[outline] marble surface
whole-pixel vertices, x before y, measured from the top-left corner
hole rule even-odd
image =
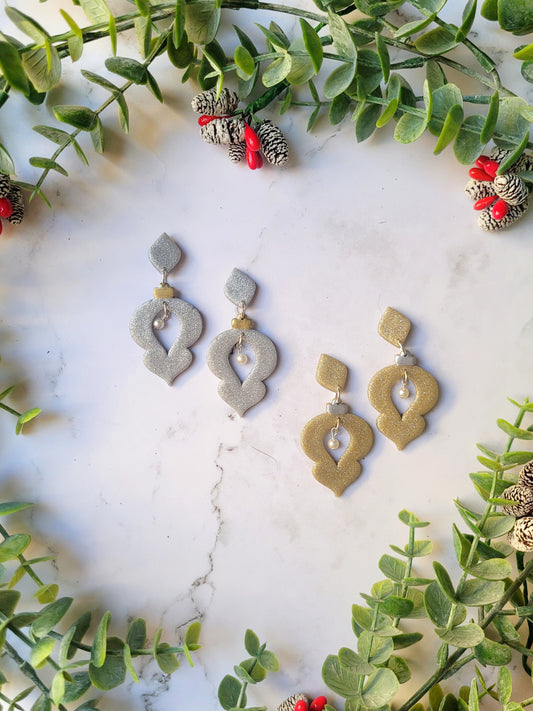
[[[475,442],[497,447],[505,443],[495,418],[515,416],[506,398],[532,396],[533,312],[531,302],[531,218],[502,234],[482,234],[463,190],[467,170],[456,163],[449,149],[435,158],[433,137],[425,136],[409,147],[395,143],[388,128],[358,146],[349,120],[332,129],[323,116],[310,134],[305,132],[309,111],[303,108],[276,119],[290,141],[289,166],[252,171],[229,163],[223,148],[202,143],[189,105],[195,88],[180,83],[180,72],[158,61],[153,68],[166,100],[162,106],[141,86],[130,91],[131,135],[124,137],[112,112],[105,116],[107,152],[97,157],[84,139],[91,165],[85,169],[73,154],[61,159],[71,177],[51,176],[45,185],[54,208],[34,201],[22,228],[3,230],[0,266],[2,383],[21,383],[9,402],[20,409],[38,405],[44,413],[17,438],[9,415],[0,417],[2,498],[35,501],[33,512],[13,516],[9,527],[29,530],[57,558],[47,577],[98,611],[112,611],[112,628],[121,634],[130,616],[145,616],[152,634],[161,624],[166,642],[178,638],[185,622],[202,619],[204,645],[192,670],[186,664],[169,679],[151,663],[143,666],[141,679],[111,693],[104,707],[118,711],[215,710],[217,683],[244,657],[243,634],[249,626],[278,654],[283,668],[249,698],[272,709],[291,692],[324,693],[319,671],[326,655],[352,643],[350,607],[381,576],[376,564],[390,543],[402,544],[406,533],[396,514],[405,507],[433,524],[426,530],[441,561],[452,562],[450,527],[457,518],[452,499],[477,502],[467,474],[477,469]],[[141,349],[130,339],[129,319],[159,280],[146,252],[164,230],[180,244],[184,258],[169,280],[203,315],[204,331],[193,349],[194,362],[170,387],[143,366]],[[209,342],[229,325],[236,312],[222,290],[234,266],[251,275],[259,287],[248,313],[277,346],[279,360],[264,400],[241,419],[217,395],[217,380],[204,363]],[[440,401],[427,418],[427,432],[401,452],[378,432],[365,389],[372,375],[392,362],[396,350],[377,335],[377,324],[387,305],[404,312],[414,324],[407,346],[440,383]],[[344,400],[374,427],[375,445],[363,462],[362,477],[339,499],[315,481],[299,440],[304,423],[323,411],[331,395],[314,380],[321,352],[341,359],[350,369]],[[66,80],[48,102],[100,104],[105,93],[79,80],[78,66],[65,67]],[[32,181],[37,174],[24,160],[50,150],[44,138],[10,134],[11,146],[19,145],[19,178]],[[516,43],[482,22],[479,43],[502,58]],[[49,122],[46,108],[31,109],[14,99],[4,111],[10,121]],[[83,65],[98,71],[110,48],[103,42],[89,47]],[[63,28],[56,0],[37,6],[48,28]],[[417,652],[407,654],[420,680],[425,663]],[[134,56],[134,38],[127,39],[120,50]],[[446,12],[459,17],[462,3],[452,1]],[[520,86],[517,64],[505,79]],[[238,21],[252,24],[257,17],[243,12]]]

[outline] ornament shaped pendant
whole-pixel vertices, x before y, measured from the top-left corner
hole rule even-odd
[[[416,360],[412,354],[405,350],[404,343],[409,333],[411,326],[409,319],[397,311],[389,307],[385,311],[378,325],[378,333],[390,343],[400,348],[400,353],[395,356],[395,364],[379,371],[370,381],[368,391],[370,403],[380,413],[377,419],[377,427],[383,434],[394,442],[399,450],[422,433],[426,425],[424,417],[437,403],[439,395],[438,384],[434,377],[424,369],[416,365]],[[415,386],[414,399],[402,415],[394,404],[392,398],[392,388],[399,383],[398,398],[407,399],[412,395],[409,385]]]
[[[190,365],[193,357],[189,347],[197,341],[202,331],[202,317],[195,307],[174,295],[174,289],[167,282],[168,273],[176,267],[181,257],[181,251],[177,244],[164,232],[152,245],[149,251],[149,257],[152,264],[162,275],[161,284],[153,289],[154,298],[141,305],[132,315],[130,323],[130,332],[134,341],[147,352],[143,356],[144,363],[148,369],[170,384]],[[170,317],[175,317],[180,321],[181,331],[168,351],[156,337],[155,332],[164,329]]]
[[[253,328],[253,321],[246,315],[245,310],[254,297],[256,284],[250,277],[238,269],[234,269],[224,287],[225,296],[238,308],[238,314],[232,321],[232,328],[221,333],[212,340],[207,353],[207,363],[212,372],[221,380],[218,386],[218,392],[221,398],[241,416],[249,409],[263,399],[266,393],[264,382],[273,372],[277,363],[277,352],[274,344],[268,337]],[[247,344],[253,350],[254,362],[243,383],[229,361],[233,353],[237,364],[244,365],[248,362],[248,357],[244,351]]]
[[[360,417],[350,413],[348,405],[342,401],[340,395],[346,381],[348,372],[344,364],[331,356],[323,354],[320,357],[316,375],[317,380],[322,386],[335,393],[335,398],[326,406],[326,413],[316,416],[305,425],[301,437],[302,448],[306,455],[314,461],[313,474],[317,481],[332,490],[339,497],[349,485],[359,478],[362,468],[359,461],[369,452],[373,444],[373,433],[367,422]],[[327,450],[338,450],[340,443],[337,437],[341,427],[350,435],[349,444],[337,462]],[[324,440],[329,431],[329,436],[326,447]]]

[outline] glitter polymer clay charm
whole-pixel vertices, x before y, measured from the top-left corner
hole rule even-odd
[[[302,432],[301,442],[304,453],[314,461],[313,474],[317,481],[331,489],[339,497],[346,488],[360,476],[362,467],[359,461],[370,451],[373,443],[373,433],[367,422],[361,418],[349,412],[349,406],[342,401],[340,395],[347,380],[347,368],[343,363],[330,356],[323,354],[320,357],[316,375],[317,380],[322,386],[335,393],[333,400],[327,404],[326,413],[317,416],[307,423]],[[337,438],[341,427],[350,435],[349,444],[337,462],[327,450],[337,450],[341,444]],[[329,433],[326,447],[325,438]]]
[[[180,263],[181,251],[177,244],[164,232],[152,245],[149,252],[149,257],[152,264],[162,275],[161,283],[153,291],[154,298],[141,305],[132,316],[130,323],[130,330],[133,340],[146,351],[143,358],[146,367],[164,380],[170,385],[180,373],[190,365],[193,357],[189,347],[197,341],[202,331],[202,317],[195,307],[174,295],[174,289],[167,282],[167,275]],[[180,321],[181,330],[168,352],[154,333],[163,329],[171,317],[175,317]]]
[[[241,416],[250,408],[262,400],[267,390],[263,381],[271,375],[277,365],[277,353],[273,342],[266,336],[253,328],[253,321],[246,315],[245,310],[255,296],[256,284],[251,278],[238,269],[234,269],[224,287],[225,296],[238,308],[238,314],[232,321],[232,328],[221,333],[212,340],[207,353],[207,363],[212,372],[221,380],[218,386],[218,392],[221,398]],[[231,355],[235,355],[236,364],[241,366],[248,363],[249,358],[245,351],[248,346],[252,350],[254,361],[250,371],[242,383],[230,361]]]
[[[390,343],[401,348],[395,359],[395,364],[379,371],[370,381],[368,391],[370,403],[380,414],[377,419],[378,429],[387,437],[393,441],[400,451],[408,443],[420,435],[425,430],[425,421],[423,416],[433,408],[437,402],[439,393],[437,383],[433,376],[417,365],[415,357],[404,348],[404,343],[409,333],[411,326],[409,319],[389,306],[384,313],[378,325],[378,333]],[[402,415],[392,401],[392,389],[396,384],[400,385],[397,393],[400,399],[408,399],[411,394],[409,383],[415,387],[415,398]]]

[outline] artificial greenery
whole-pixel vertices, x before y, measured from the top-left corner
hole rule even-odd
[[[35,18],[9,6],[4,9],[10,21],[30,40],[25,44],[6,33],[0,33],[0,107],[13,97],[42,105],[48,92],[61,81],[62,61],[80,61],[86,43],[107,38],[111,54],[105,62],[107,76],[81,69],[82,77],[101,88],[105,98],[99,106],[51,105],[53,117],[67,126],[66,131],[56,122],[31,127],[58,147],[28,160],[41,171],[34,183],[19,180],[18,185],[44,197],[42,186],[51,170],[67,175],[59,156],[71,147],[83,163],[89,162],[78,139],[81,133],[89,133],[96,151],[104,151],[104,131],[101,117],[107,108],[115,104],[123,131],[128,132],[129,112],[126,95],[132,85],[144,85],[161,102],[163,97],[150,65],[161,54],[182,71],[183,82],[190,80],[204,88],[234,85],[245,105],[240,112],[249,120],[268,105],[277,102],[280,113],[309,107],[308,129],[313,127],[319,115],[326,113],[334,126],[349,116],[355,126],[355,138],[360,142],[393,121],[395,140],[409,144],[428,131],[437,138],[434,153],[438,154],[451,144],[456,157],[463,164],[473,163],[489,141],[512,152],[499,171],[504,172],[531,144],[529,136],[533,105],[503,86],[494,60],[473,39],[478,14],[499,22],[502,29],[520,35],[533,31],[532,0],[486,0],[480,9],[476,0],[468,0],[455,24],[440,17],[448,0],[315,0],[316,10],[254,0],[134,0],[131,13],[114,16],[104,0],[71,0],[83,9],[90,25],[81,28],[64,8],[60,10],[66,31],[52,36]],[[261,47],[249,37],[254,21],[253,12],[243,15],[231,36],[222,20],[227,11],[236,9],[261,10],[275,18],[268,27],[257,24],[263,38]],[[9,152],[9,129],[4,123],[0,148],[0,170],[10,174],[28,174]],[[520,66],[525,82],[533,83],[533,44],[520,45],[515,52],[517,73]],[[140,58],[116,56],[118,34],[130,31],[137,32]],[[289,36],[281,25],[284,14],[300,18],[295,36]],[[478,85],[477,93],[464,93],[460,83],[472,85],[472,79]],[[420,69],[425,69],[425,80],[420,84]],[[454,84],[446,75],[454,71]],[[531,182],[531,174],[521,176]],[[19,122],[13,130],[22,130]]]
[[[187,628],[182,645],[174,646],[161,641],[162,629],[157,630],[152,642],[148,644],[145,619],[134,619],[129,625],[124,639],[109,634],[111,615],[109,611],[100,617],[94,633],[90,633],[95,616],[90,610],[78,611],[74,620],[71,614],[74,601],[72,597],[59,597],[58,584],[43,582],[35,567],[53,558],[49,557],[26,558],[24,554],[32,540],[27,533],[11,533],[0,525],[0,646],[2,658],[0,665],[0,702],[7,704],[9,710],[51,711],[52,707],[64,711],[94,711],[103,693],[122,684],[128,675],[138,682],[138,676],[134,663],[135,658],[152,657],[165,674],[172,674],[179,666],[178,655],[185,655],[192,666],[191,652],[199,649],[200,622],[194,622]],[[29,503],[7,502],[0,504],[0,517],[29,508]],[[32,596],[25,585],[23,594],[17,588],[26,576],[32,581],[36,590]],[[10,674],[6,662],[9,657],[21,674]],[[20,688],[11,699],[4,688]],[[31,707],[21,705],[22,700],[31,695]],[[84,697],[92,697],[73,707]]]
[[[227,675],[222,679],[218,689],[218,697],[220,704],[225,711],[266,711],[266,707],[247,706],[247,685],[254,685],[264,680],[268,672],[276,672],[279,668],[278,659],[272,651],[266,649],[266,643],[261,644],[258,637],[252,630],[248,629],[245,634],[244,642],[246,651],[250,656],[234,667],[235,676]]]
[[[394,555],[386,554],[379,560],[379,568],[385,577],[373,586],[370,595],[362,595],[365,605],[354,604],[352,610],[352,625],[357,641],[357,650],[343,648],[326,658],[322,672],[324,681],[333,691],[344,698],[346,711],[386,710],[393,704],[400,686],[411,678],[408,661],[397,651],[416,645],[427,632],[435,642],[434,672],[403,703],[393,705],[399,711],[424,711],[422,700],[429,691],[430,711],[478,711],[479,698],[487,693],[499,701],[503,711],[519,711],[533,702],[533,698],[510,703],[511,679],[509,669],[514,651],[522,655],[524,669],[531,676],[529,661],[533,655],[533,593],[528,586],[533,578],[533,558],[524,565],[524,553],[517,552],[514,568],[509,559],[515,550],[500,539],[514,526],[515,518],[498,510],[504,489],[516,482],[515,468],[532,460],[533,452],[512,449],[515,441],[533,441],[533,426],[522,428],[524,417],[533,411],[533,404],[527,399],[521,404],[511,401],[519,409],[514,425],[502,419],[497,421],[499,428],[509,436],[504,452],[498,453],[478,445],[481,452],[477,459],[486,469],[469,474],[475,489],[483,501],[483,506],[475,510],[456,500],[457,510],[466,527],[463,531],[453,524],[452,539],[459,569],[449,571],[438,561],[433,562],[433,577],[419,577],[413,566],[417,558],[432,554],[432,542],[426,538],[417,539],[417,532],[429,525],[405,510],[398,516],[408,529],[408,541],[405,547],[391,546]],[[478,666],[474,667],[472,685],[456,694],[443,694],[439,684],[471,663],[485,667],[501,667],[496,690],[486,685]],[[406,629],[403,624],[406,620],[412,621]],[[429,653],[427,640],[424,654]]]
[[[25,424],[32,420],[41,412],[40,408],[35,407],[27,410],[22,413],[19,412],[5,403],[4,401],[13,391],[16,387],[16,385],[11,385],[0,393],[0,409],[5,411],[16,417],[15,430],[17,435],[22,433]]]

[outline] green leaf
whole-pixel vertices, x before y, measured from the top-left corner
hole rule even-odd
[[[260,665],[266,670],[271,672],[275,672],[279,670],[279,663],[276,657],[270,650],[265,650],[259,653],[258,660]]]
[[[90,109],[84,106],[74,105],[57,105],[52,108],[52,110],[57,119],[74,127],[86,131],[91,131],[94,129],[98,117],[96,113]]]
[[[387,668],[380,668],[369,677],[363,689],[361,696],[362,704],[368,709],[378,709],[389,703],[398,691],[399,685],[398,679],[392,670]]]
[[[57,584],[45,584],[38,589],[34,596],[42,604],[46,604],[54,601],[58,593],[59,589]]]
[[[448,623],[449,616],[452,608],[452,603],[449,597],[443,591],[440,585],[435,581],[426,588],[424,595],[424,602],[428,616],[433,623],[438,627],[445,627]],[[455,612],[453,624],[458,625],[466,618],[466,608],[462,605],[458,605]]]
[[[387,667],[394,673],[400,684],[406,683],[411,677],[411,673],[409,667],[407,663],[403,658],[395,656],[391,656],[387,663]]]
[[[529,122],[521,114],[521,109],[528,103],[520,97],[505,97],[500,101],[499,108],[499,112],[496,124],[495,133],[493,139],[497,146],[501,148],[513,150],[522,142],[525,133],[529,131]],[[515,427],[502,419],[497,420],[498,427],[511,436],[528,440],[533,439],[533,432]]]
[[[17,418],[16,425],[16,435],[20,434],[23,430],[24,425],[35,418],[42,410],[39,408],[33,408],[26,411]],[[54,161],[48,161],[50,159],[33,157],[35,158],[30,158],[29,162],[33,165],[37,165],[44,162],[49,167],[46,169],[52,168],[64,175],[68,175],[66,171],[58,164]]]
[[[301,36],[291,43],[288,50],[291,60],[291,69],[286,78],[289,83],[294,84],[304,84],[313,77],[316,73],[313,62],[305,47],[304,40]]]
[[[443,27],[437,27],[422,35],[416,39],[414,43],[417,50],[424,54],[433,56],[445,54],[457,46],[458,43],[453,34]]]
[[[111,637],[107,639],[107,652],[103,664],[99,665],[95,665],[92,661],[89,665],[89,674],[92,684],[98,688],[104,690],[108,690],[120,685],[124,682],[126,674],[126,667],[123,656],[123,651],[124,643],[119,639],[115,637]],[[108,652],[118,652],[122,654],[111,654]]]
[[[457,601],[456,595],[453,584],[449,575],[445,568],[439,563],[436,560],[433,565],[439,585],[446,596],[453,602]]]
[[[361,142],[367,139],[375,131],[378,118],[381,112],[381,106],[376,104],[369,104],[360,112],[356,122],[356,136],[357,142]]]
[[[410,619],[415,619],[427,617],[424,604],[424,592],[415,588],[409,588],[406,593],[406,599],[413,603],[413,607],[410,613],[406,616]],[[427,584],[432,581],[428,581],[424,584]]]
[[[407,617],[412,612],[414,605],[412,601],[398,596],[391,596],[383,601],[379,609],[386,614],[390,615],[393,617]]]
[[[484,639],[481,643],[474,648],[474,653],[477,660],[482,664],[492,666],[500,666],[510,664],[512,657],[512,650],[507,646],[488,639]]]
[[[512,565],[507,561],[500,558],[494,558],[483,561],[476,565],[468,569],[468,573],[478,578],[489,580],[502,580],[512,575]]]
[[[315,74],[319,73],[323,60],[323,49],[321,41],[316,31],[304,18],[299,19],[304,45],[311,59]]]
[[[123,650],[123,656],[124,662],[126,669],[130,674],[135,683],[138,683],[139,679],[136,671],[132,661],[132,656],[130,648],[128,644],[126,643]]]
[[[185,5],[185,28],[190,41],[196,44],[200,44],[205,45],[211,43],[216,38],[221,16],[221,9],[216,0],[189,0]]]
[[[200,636],[201,628],[201,622],[197,621],[190,624],[186,631],[184,641],[187,646],[198,644]]]
[[[81,642],[84,636],[90,627],[91,619],[91,612],[87,611],[80,616],[73,624],[70,629],[74,628],[75,631],[72,637],[71,642],[66,653],[66,658],[71,659],[75,654],[77,650],[77,644]]]
[[[52,681],[50,691],[50,697],[54,705],[59,706],[62,702],[64,697],[65,687],[65,677],[64,672],[58,671],[55,675]]]
[[[429,693],[429,707],[430,711],[439,711],[440,706],[444,696],[441,686],[439,684],[435,684],[430,688]]]
[[[153,76],[148,70],[146,74],[147,78],[147,85],[149,89],[160,103],[163,103],[163,98],[162,93],[156,80],[154,76]],[[222,75],[221,78],[222,80]]]
[[[394,647],[395,650],[405,648],[410,646],[416,643],[422,639],[423,635],[417,632],[411,633],[403,633],[392,638]]]
[[[372,664],[378,666],[385,663],[391,655],[394,649],[392,637],[378,637],[373,632],[364,630],[360,635],[358,641],[358,652],[363,659]]]
[[[372,673],[376,670],[376,667],[356,652],[348,648],[344,647],[339,650],[338,658],[341,665],[343,667],[354,670],[357,675],[368,675]]]
[[[237,707],[242,687],[242,683],[234,677],[229,675],[226,675],[221,682],[218,689],[218,698],[222,708],[226,711]],[[246,695],[244,694],[241,702],[246,706]]]
[[[76,0],[75,4],[80,4],[87,17],[92,23],[108,23],[110,14],[111,14],[105,0]]]
[[[501,460],[503,464],[523,465],[527,463],[533,459],[533,453],[530,451],[515,451],[511,452],[507,452],[501,455]],[[501,482],[504,484],[510,482]]]
[[[393,118],[397,111],[401,93],[401,83],[398,75],[392,73],[387,88],[386,97],[389,102],[377,120],[376,125],[379,129],[388,123]]]
[[[14,7],[7,6],[5,9],[6,14],[14,25],[25,34],[31,38],[37,45],[45,44],[46,39],[50,37],[44,28],[31,17],[14,8]]]
[[[91,684],[89,673],[84,671],[70,675],[71,680],[67,679],[65,683],[65,687],[63,699],[63,703],[70,703],[80,698],[90,688]]]
[[[55,640],[49,637],[38,640],[33,646],[30,651],[30,662],[35,668],[39,668],[44,664],[51,653],[55,645]]]
[[[344,119],[351,106],[351,99],[347,94],[343,93],[334,98],[331,103],[329,113],[329,120],[332,125],[337,125]]]
[[[16,558],[18,556],[29,546],[31,539],[29,535],[20,533],[21,534],[14,534],[7,537],[0,545],[0,563]]]
[[[245,78],[253,74],[256,66],[253,57],[247,49],[241,45],[238,45],[235,50],[234,55],[234,61],[242,74],[238,73],[241,78]]]
[[[169,48],[171,45],[173,49],[179,49],[186,34],[185,26],[186,20],[186,4],[185,0],[176,0],[176,4],[172,32],[172,41],[168,43]]]
[[[455,627],[449,630],[443,628],[435,630],[439,637],[448,644],[460,648],[471,648],[480,644],[484,638],[484,632],[476,623],[468,623],[464,625]]]
[[[529,83],[533,83],[533,61],[525,61],[522,63],[521,70],[522,77]],[[529,121],[531,121],[532,108],[529,106],[520,110],[520,113]]]
[[[528,145],[529,137],[529,126],[525,131],[522,139],[516,148],[503,160],[502,160],[498,169],[497,174],[500,175],[509,170],[525,151]]]
[[[51,701],[48,695],[43,693],[37,699],[29,711],[51,711]]]
[[[134,0],[135,3],[140,12],[143,17],[149,17],[150,15],[150,3],[146,0]]]
[[[496,124],[498,120],[498,114],[500,110],[500,96],[496,90],[491,97],[489,106],[483,127],[481,130],[480,139],[481,143],[488,143],[494,134],[496,128]]]
[[[493,619],[492,623],[495,628],[504,642],[517,642],[521,639],[519,633],[505,615],[498,615]]]
[[[22,57],[22,63],[27,76],[32,83],[35,89],[39,92],[47,92],[53,88],[58,84],[61,77],[61,60],[55,46],[48,45],[48,51],[43,48],[36,49],[25,52]]]
[[[407,571],[407,566],[405,562],[389,555],[385,554],[379,559],[378,567],[385,576],[396,582],[401,582],[405,576]]]
[[[468,35],[471,29],[475,19],[477,7],[477,0],[468,0],[463,11],[462,19],[462,23],[456,34],[455,38],[457,42],[462,42]]]
[[[181,41],[178,47],[175,47],[173,42],[167,42],[167,52],[169,59],[173,65],[179,68],[188,68],[195,56],[195,52],[193,43],[189,41],[186,33],[183,33]]]
[[[407,544],[405,547],[406,552],[412,557],[423,557],[429,555],[432,551],[432,542],[429,540],[415,540],[410,548]]]
[[[0,171],[12,176],[15,172],[15,167],[12,159],[9,153],[1,143],[0,146]]]
[[[331,99],[345,91],[349,87],[352,82],[356,72],[356,64],[355,60],[349,63],[343,63],[338,67],[328,76],[324,85],[324,94],[326,98]]]
[[[146,624],[145,620],[141,618],[137,618],[129,624],[126,640],[126,644],[131,650],[134,657],[136,652],[136,651],[143,649],[146,642]]]
[[[515,520],[514,517],[502,513],[494,512],[489,515],[482,527],[483,536],[490,539],[499,537],[510,531],[514,525]]]
[[[106,659],[107,641],[107,632],[111,619],[111,613],[107,610],[101,619],[97,629],[95,635],[91,651],[91,663],[93,667],[98,668],[102,667]]]
[[[533,43],[528,45],[520,47],[514,52],[513,57],[522,61],[529,61],[533,60]]]
[[[172,674],[179,666],[179,662],[175,654],[168,651],[172,648],[167,643],[158,644],[157,652],[155,655],[155,659],[160,669],[166,674]]]
[[[16,48],[12,45],[6,42],[0,41],[0,70],[5,79],[10,86],[26,95],[29,93],[29,85],[20,56]]]
[[[464,121],[458,134],[454,144],[454,152],[457,159],[461,164],[467,165],[472,163],[482,154],[485,143],[480,140],[480,133],[483,129],[485,122],[485,117],[476,114],[467,117]]]
[[[432,112],[428,126],[428,130],[435,136],[440,136],[449,113],[451,109],[458,105],[461,107],[463,106],[463,99],[461,91],[454,83],[447,83],[434,90],[432,94],[433,98],[433,103]]]
[[[481,15],[485,18],[491,21],[498,21],[498,0],[484,0],[481,10]]]
[[[367,49],[363,49],[358,52],[356,67],[357,81],[357,95],[359,99],[363,99],[372,94],[380,85],[383,75],[379,57],[374,51]]]
[[[137,84],[145,84],[147,81],[147,70],[145,66],[136,60],[123,57],[111,57],[105,60],[105,66],[109,71]]]
[[[460,130],[464,116],[464,111],[461,105],[457,104],[450,108],[445,120],[438,140],[433,153],[438,156],[457,136]]]
[[[410,113],[404,113],[399,120],[395,128],[394,139],[400,143],[407,144],[415,141],[423,134],[426,129],[428,122],[427,116],[419,115],[414,115]]]
[[[500,581],[493,581],[478,579],[474,579],[465,581],[457,592],[458,599],[465,605],[470,606],[477,606],[488,605],[498,601],[503,594],[505,589],[504,583]]]
[[[47,170],[55,170],[64,176],[68,176],[67,171],[59,164],[55,161],[48,158],[42,157],[31,157],[29,160],[30,165]],[[23,425],[24,424],[19,417],[20,424]]]
[[[333,655],[328,655],[322,667],[322,678],[328,687],[334,692],[345,698],[357,696],[359,692],[358,675],[353,669],[343,667],[340,662],[338,657]]]
[[[328,12],[328,22],[335,49],[340,56],[353,61],[357,58],[357,49],[350,31],[345,21],[330,9]]]
[[[510,671],[507,667],[503,666],[498,672],[497,685],[497,695],[502,708],[504,708],[508,703],[510,699],[512,691],[512,679]]]
[[[321,106],[317,106],[310,115],[307,126],[306,131],[309,132],[311,131],[318,118]]]
[[[517,35],[523,35],[533,32],[533,7],[530,0],[499,0],[498,5],[498,19],[501,27],[505,30]]]
[[[265,70],[262,77],[263,86],[270,87],[276,85],[285,79],[291,70],[292,62],[292,58],[286,51],[284,55],[274,60]]]
[[[25,509],[33,506],[33,503],[23,502],[4,502],[0,504],[0,516],[5,516]]]
[[[12,616],[20,599],[20,592],[13,590],[0,590],[0,611],[4,616],[8,618]]]
[[[63,597],[55,601],[44,607],[39,616],[31,625],[31,631],[36,638],[41,638],[48,634],[65,615],[73,602],[73,598],[69,597]]]

